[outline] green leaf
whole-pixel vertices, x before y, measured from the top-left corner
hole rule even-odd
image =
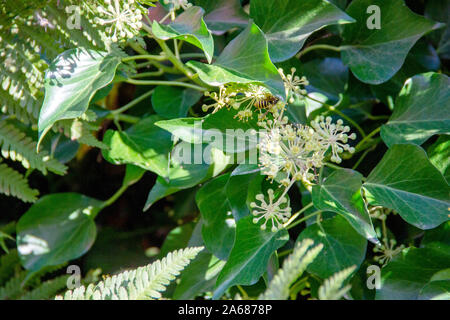
[[[449,183],[450,181],[450,135],[441,135],[438,139],[427,151],[430,161],[444,176]]]
[[[209,63],[211,62],[214,52],[214,42],[212,36],[203,19],[204,11],[202,8],[196,6],[192,6],[179,15],[174,21],[167,25],[160,24],[154,19],[152,26],[152,33],[158,38],[162,40],[175,39],[179,39],[187,42],[203,50]]]
[[[420,300],[450,300],[450,280],[441,280],[437,281],[432,281],[426,284],[422,289],[418,298]]]
[[[89,105],[90,100],[98,90],[106,86],[113,80],[117,67],[121,61],[120,57],[104,52],[79,48],[66,51],[56,57],[48,69],[45,76],[45,98],[40,112],[38,125],[39,131],[39,138],[38,147],[44,136],[56,121],[64,119],[74,119],[83,115],[86,111]]]
[[[188,247],[189,238],[190,239],[194,229],[194,223],[188,223],[181,226],[174,228],[170,232],[166,237],[160,251],[159,256],[161,258],[167,255],[169,252]]]
[[[373,84],[380,84],[390,79],[401,67],[409,51],[417,40],[426,33],[443,25],[429,20],[410,11],[402,0],[354,0],[347,9],[347,13],[358,20],[355,24],[345,25],[343,34],[344,46],[341,55],[344,63],[348,65],[356,77],[363,82]],[[374,18],[374,13],[368,14],[366,9],[374,4],[380,8],[380,29],[369,29],[368,24]]]
[[[209,30],[217,34],[222,34],[232,28],[236,27],[243,28],[247,26],[248,22],[248,16],[244,11],[239,0],[195,0],[190,2],[203,8],[206,12],[204,18]]]
[[[183,272],[180,281],[175,290],[173,298],[177,300],[184,300],[193,299],[198,295],[204,292],[212,290],[216,281],[218,273],[221,271],[226,262],[219,259],[205,250],[201,251],[195,259]]]
[[[442,175],[430,162],[424,150],[418,146],[409,144],[403,144],[401,145],[395,145],[390,148],[379,163],[370,174],[363,186],[366,191],[366,196],[370,204],[377,204],[394,210],[398,212],[405,221],[421,229],[431,229],[448,220],[449,198],[449,186]]]
[[[445,133],[450,133],[450,118],[448,110],[450,98],[450,80],[448,76],[431,72],[425,74],[417,75],[407,80],[399,95],[396,100],[394,111],[387,124],[383,125],[381,129],[381,136],[383,140],[390,148],[393,144],[406,143],[410,143],[421,144],[434,134]]]
[[[154,89],[154,92],[151,99],[153,108],[157,114],[165,118],[171,119],[176,118],[185,117],[190,107],[197,103],[201,97],[202,93],[196,90],[179,88],[180,87],[163,86],[159,86]]]
[[[225,156],[222,152],[207,145],[195,144],[190,144],[185,142],[181,142],[175,146],[172,152],[171,165],[167,170],[168,173],[166,178],[159,176],[156,181],[149,194],[143,210],[145,211],[149,209],[151,205],[160,199],[184,189],[193,187],[209,178],[218,175],[229,163],[229,158]]]
[[[201,214],[203,223],[202,228],[202,236],[206,249],[220,259],[225,260],[227,259],[233,246],[236,228],[230,206],[228,202],[225,188],[229,180],[230,174],[226,174],[220,176],[205,184],[196,194],[196,202]]]
[[[336,216],[333,218],[324,220],[318,224],[316,223],[306,228],[299,236],[297,241],[309,238],[313,240],[315,244],[322,243],[324,247],[321,252],[311,264],[307,267],[307,271],[316,275],[323,279],[329,277],[339,271],[354,265],[359,267],[363,261],[366,253],[367,241],[353,229],[353,228],[342,216]]]
[[[321,0],[300,1],[296,0],[281,0],[268,2],[265,0],[252,0],[250,8],[250,15],[265,34],[269,45],[269,53],[272,61],[277,62],[287,60],[296,54],[302,47],[307,39],[313,32],[322,28],[328,25],[354,22],[355,20],[339,9],[327,1]]]
[[[256,194],[260,192],[262,183],[265,178],[265,176],[260,173],[260,168],[256,165],[239,164],[231,174],[230,178],[226,187],[226,194],[235,220],[238,221],[242,218],[250,214],[249,204],[254,201]]]
[[[158,115],[153,115],[141,120],[125,131],[107,130],[102,141],[110,148],[106,149],[102,149],[102,155],[107,161],[116,164],[131,164],[156,173],[162,176],[167,176],[168,159],[168,155],[173,144],[170,133],[156,126],[154,123],[162,119]]]
[[[434,274],[443,269],[450,267],[450,256],[448,251],[441,251],[430,248],[416,248],[412,247],[403,250],[401,254],[381,270],[381,288],[377,290],[376,297],[377,300],[413,300],[418,299],[422,289],[430,280]]]
[[[278,96],[284,100],[285,96],[284,86],[281,78],[276,68],[270,60],[267,47],[267,41],[263,33],[255,23],[249,23],[249,25],[235,38],[226,46],[216,61],[211,65],[204,64],[196,61],[190,61],[186,64],[194,69],[199,75],[200,79],[212,86],[218,86],[233,82],[240,83],[252,83],[257,82],[266,86],[274,95]]]
[[[236,240],[230,255],[217,280],[216,287],[213,298],[216,299],[220,298],[226,289],[234,285],[251,285],[256,283],[266,270],[268,265],[269,259],[273,252],[282,246],[290,238],[286,230],[281,230],[277,232],[272,232],[265,230],[261,230],[260,227],[252,222],[253,216],[248,216],[239,220],[236,227]]]
[[[182,118],[158,121],[156,125],[168,131],[177,138],[189,143],[206,143],[210,144],[216,148],[229,153],[237,153],[256,148],[257,140],[256,129],[258,129],[256,117],[245,122],[238,121],[233,117],[237,114],[237,110],[223,108],[217,112],[208,115],[202,118]]]
[[[352,226],[361,235],[374,243],[378,243],[376,232],[373,228],[372,222],[361,194],[362,180],[363,176],[359,172],[348,169],[341,169],[333,172],[319,184],[312,187],[312,200],[316,208],[320,210],[332,211],[341,214]]]
[[[430,43],[424,38],[422,38],[414,45],[408,54],[400,70],[388,81],[378,85],[372,85],[370,88],[376,97],[387,105],[394,105],[393,102],[400,92],[406,80],[418,74],[426,72],[439,70],[440,66],[440,61],[436,51]]]
[[[17,245],[22,264],[26,269],[35,271],[47,266],[57,265],[79,257],[89,250],[95,240],[96,234],[96,227],[93,218],[98,211],[102,203],[98,200],[75,193],[60,193],[45,196],[38,200],[19,220],[17,224]]]

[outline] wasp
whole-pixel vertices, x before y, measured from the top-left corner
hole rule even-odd
[[[254,103],[254,107],[259,110],[266,109],[268,109],[277,103],[279,100],[278,98],[269,93],[266,93],[264,97],[259,99]]]

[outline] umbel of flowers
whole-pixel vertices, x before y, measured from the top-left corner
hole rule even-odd
[[[347,143],[357,137],[355,133],[349,133],[350,128],[343,125],[341,118],[334,124],[331,117],[320,116],[308,125],[290,124],[287,117],[283,115],[287,106],[287,102],[279,101],[272,103],[262,103],[262,101],[270,101],[271,92],[266,88],[257,84],[233,84],[219,87],[219,92],[208,92],[204,93],[214,101],[208,105],[203,105],[203,111],[213,109],[213,113],[223,108],[232,108],[238,111],[235,117],[241,120],[246,121],[254,116],[254,112],[258,114],[258,124],[261,128],[258,146],[259,150],[259,164],[261,171],[270,181],[277,180],[283,189],[279,192],[269,189],[266,195],[259,193],[251,204],[254,224],[262,221],[261,228],[266,229],[270,221],[270,229],[274,232],[282,228],[291,216],[291,211],[286,194],[296,181],[301,181],[310,185],[316,179],[316,173],[323,165],[329,154],[329,160],[339,164],[342,160],[340,155],[345,151],[352,153],[356,150]],[[293,103],[294,97],[303,98],[306,94],[304,86],[308,84],[306,79],[295,75],[295,68],[291,68],[291,74],[285,75],[284,70],[278,69],[284,83],[287,100]]]

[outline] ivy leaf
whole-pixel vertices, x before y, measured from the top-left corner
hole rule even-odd
[[[240,83],[251,83],[258,82],[266,86],[274,95],[278,96],[284,100],[285,96],[284,86],[281,78],[276,68],[270,60],[267,47],[267,41],[263,33],[255,23],[251,22],[245,29],[226,46],[216,61],[211,65],[204,64],[196,61],[190,61],[186,64],[198,73],[201,80],[210,85],[214,86],[218,86],[233,82]]]
[[[78,48],[66,51],[56,57],[48,69],[45,76],[45,98],[40,112],[38,124],[39,134],[38,148],[44,136],[56,121],[64,119],[74,119],[83,115],[86,111],[89,105],[90,100],[98,90],[108,85],[113,79],[117,68],[121,61],[121,58],[115,55],[98,51]]]
[[[261,184],[265,177],[265,176],[260,173],[260,168],[256,165],[241,164],[234,169],[226,186],[226,195],[235,220],[238,221],[242,218],[250,214],[249,205],[255,198],[256,194],[260,192],[261,188]]]
[[[420,300],[450,300],[450,280],[441,280],[437,281],[432,281],[426,284],[422,289],[418,298]]]
[[[275,232],[260,229],[260,227],[252,222],[253,216],[248,216],[238,221],[236,227],[236,240],[227,262],[218,277],[213,298],[216,299],[222,296],[226,289],[234,285],[251,285],[256,283],[266,270],[268,265],[269,259],[273,252],[285,244],[289,237],[287,230],[282,230]]]
[[[234,116],[237,114],[237,110],[223,108],[217,112],[208,115],[203,118],[181,118],[158,121],[156,125],[168,131],[177,138],[189,143],[209,143],[221,150],[231,153],[237,153],[256,148],[257,140],[256,129],[258,129],[256,116],[248,121],[244,122],[235,120]]]
[[[328,1],[320,0],[301,1],[295,0],[281,0],[268,2],[265,0],[252,0],[250,8],[250,15],[265,34],[269,45],[269,53],[272,61],[277,62],[287,60],[296,54],[302,47],[309,36],[314,32],[328,25],[337,24],[344,24],[356,21]]]
[[[201,97],[202,93],[196,90],[179,88],[180,87],[162,86],[157,86],[154,90],[151,100],[154,111],[159,115],[165,118],[169,119],[185,117],[190,107],[197,103]]]
[[[174,21],[167,25],[163,24],[159,24],[156,20],[153,21],[152,28],[152,32],[157,38],[162,40],[175,39],[179,39],[187,42],[203,50],[209,63],[211,62],[214,52],[214,42],[212,36],[203,19],[204,11],[202,8],[196,6],[192,6],[179,15]]]
[[[196,202],[201,214],[203,223],[202,228],[202,235],[206,249],[220,259],[225,260],[227,259],[233,246],[235,234],[235,221],[231,213],[231,209],[227,199],[225,188],[229,180],[230,174],[226,174],[218,177],[207,183],[199,189],[196,195]]]
[[[185,142],[181,142],[176,145],[172,151],[170,166],[167,170],[167,176],[163,177],[159,176],[156,181],[149,194],[143,210],[148,210],[153,203],[169,195],[177,192],[181,190],[193,187],[209,178],[216,176],[229,164],[230,159],[220,151],[205,144],[190,144]]]
[[[400,256],[391,261],[387,266],[382,269],[381,276],[381,288],[376,291],[376,300],[413,300],[418,299],[422,289],[430,280],[434,274],[443,269],[450,267],[450,256],[448,251],[435,250],[434,248],[416,248],[412,247],[403,250]]]
[[[307,267],[307,271],[316,275],[323,279],[329,277],[339,271],[354,265],[359,267],[365,258],[367,243],[366,239],[359,235],[349,223],[342,217],[338,215],[333,218],[324,220],[320,224],[316,223],[307,227],[299,236],[297,242],[310,237],[316,244],[322,243],[324,247],[321,252],[311,264]]]
[[[415,76],[407,80],[396,101],[394,111],[387,124],[383,125],[381,129],[381,136],[384,142],[389,146],[401,143],[408,143],[421,144],[434,134],[445,133],[450,133],[450,118],[448,110],[450,98],[450,80],[448,76],[431,72]]]
[[[218,275],[225,263],[225,261],[220,260],[205,249],[203,249],[189,265],[182,272],[179,284],[177,285],[172,298],[178,300],[183,299],[194,299],[199,294],[213,290]],[[200,218],[195,227],[187,246],[189,247],[196,246],[204,246],[204,242],[202,238],[201,231],[203,223],[203,220]]]
[[[372,222],[361,194],[362,180],[363,176],[359,172],[348,169],[341,169],[333,172],[319,184],[312,187],[312,200],[316,209],[331,211],[341,214],[352,226],[360,234],[372,242],[378,243],[376,232],[373,228]]]
[[[366,191],[366,196],[369,203],[383,206],[397,211],[404,220],[421,229],[431,229],[448,220],[449,198],[449,186],[440,172],[430,163],[424,150],[418,146],[410,144],[393,145],[386,153],[382,159],[370,174],[363,186]]]
[[[194,0],[193,3],[203,8],[206,12],[204,18],[209,30],[216,34],[222,34],[232,28],[236,27],[243,28],[247,26],[248,22],[248,15],[244,11],[239,0]]]
[[[347,9],[347,13],[351,16],[357,18],[357,23],[346,25],[343,32],[344,46],[341,55],[344,63],[348,65],[356,77],[363,82],[373,84],[380,84],[390,79],[401,67],[409,51],[418,39],[428,32],[442,26],[442,24],[429,20],[410,11],[402,0],[354,0]],[[369,29],[367,24],[372,15],[366,13],[368,6],[377,5],[380,10],[380,29]]]
[[[449,183],[450,179],[450,135],[441,135],[438,139],[427,151],[430,161],[444,176]]]
[[[156,173],[162,176],[167,176],[168,159],[168,155],[173,144],[170,133],[156,126],[155,122],[162,119],[158,115],[153,115],[141,120],[125,131],[107,130],[104,136],[103,141],[110,149],[102,149],[102,155],[107,161],[116,164],[131,164]]]
[[[78,258],[90,249],[96,237],[96,227],[93,218],[101,206],[102,202],[77,193],[60,193],[45,196],[38,200],[19,220],[17,224],[17,245],[22,265],[29,270],[36,271],[46,266],[51,266],[60,264],[70,260]]]

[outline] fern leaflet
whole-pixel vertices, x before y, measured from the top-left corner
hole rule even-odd
[[[137,300],[156,299],[161,298],[161,294],[169,283],[177,277],[180,273],[196,256],[204,247],[193,247],[171,252],[161,260],[158,260],[147,266],[138,268],[134,270],[126,271],[100,282],[96,285],[90,284],[87,288],[83,286],[76,289],[67,291],[64,296],[58,296],[57,299],[74,300]]]
[[[339,300],[351,289],[351,285],[349,285],[342,287],[345,282],[350,275],[356,270],[356,266],[352,266],[347,268],[336,273],[329,278],[325,280],[323,284],[319,287],[318,296],[320,300]]]
[[[302,241],[297,243],[291,255],[284,261],[283,266],[273,278],[265,292],[259,296],[259,300],[284,300],[288,298],[289,294],[289,289],[292,283],[305,271],[307,267],[317,256],[324,246],[321,244],[311,248],[314,242],[310,239],[305,239]]]

